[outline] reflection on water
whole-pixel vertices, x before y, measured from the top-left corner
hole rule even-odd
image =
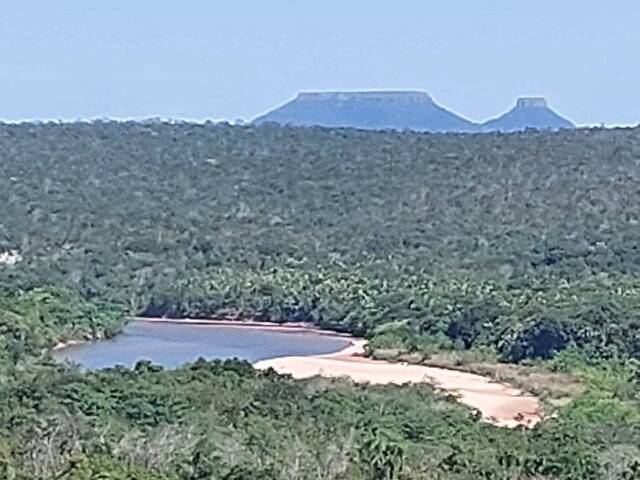
[[[288,332],[276,331],[254,327],[243,327],[177,324],[136,321],[129,324],[122,333],[113,339],[67,347],[54,353],[54,357],[60,360],[68,360],[89,369],[105,368],[120,365],[131,367],[140,360],[149,360],[170,369],[195,360],[199,357],[210,359],[223,359],[238,358],[254,362],[275,357],[328,354],[338,351],[350,344],[348,339],[323,335],[312,332]]]

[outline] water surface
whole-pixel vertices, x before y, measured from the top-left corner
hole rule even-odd
[[[135,321],[127,325],[122,333],[112,339],[70,346],[54,352],[54,357],[60,360],[79,364],[86,369],[98,369],[119,365],[131,367],[141,360],[147,360],[168,368],[174,368],[202,357],[206,359],[228,359],[235,358],[247,360],[251,362],[285,356],[301,356],[326,354],[336,352],[348,346],[350,342],[348,338],[335,337],[309,331],[277,331],[251,326],[242,327],[163,323]]]

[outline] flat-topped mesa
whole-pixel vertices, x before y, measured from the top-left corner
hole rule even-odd
[[[548,108],[548,103],[545,97],[522,97],[517,99],[516,106],[520,107],[531,108],[529,107],[538,108]]]
[[[429,132],[471,132],[477,130],[477,125],[439,106],[425,91],[379,91],[332,92],[303,92],[298,94],[295,99],[253,120],[258,124],[269,122],[297,126],[346,127],[378,130],[387,129],[400,130],[404,129]]]
[[[366,91],[344,92],[337,91],[335,92],[302,92],[297,95],[296,100],[302,101],[321,102],[338,102],[361,101],[376,101],[394,103],[425,103],[434,104],[433,100],[426,92],[418,91]]]

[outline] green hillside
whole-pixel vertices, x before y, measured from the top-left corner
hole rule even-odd
[[[25,260],[0,271],[1,276],[19,286],[61,285],[85,296],[119,304],[132,313],[153,315],[208,316],[231,309],[278,321],[309,320],[328,327],[371,335],[381,323],[394,322],[401,331],[385,335],[413,350],[427,343],[446,348],[490,347],[509,360],[550,356],[566,347],[577,347],[597,356],[640,355],[638,294],[640,266],[638,197],[640,130],[584,130],[542,134],[439,135],[341,130],[178,124],[95,123],[91,124],[1,126],[0,131],[0,201],[4,207],[0,230],[0,248],[18,251]]]
[[[640,478],[639,262],[637,205],[640,150],[640,130],[602,130],[474,136],[179,124],[94,123],[0,126],[0,252],[12,259],[0,265],[0,480],[68,480],[443,479],[599,480]],[[427,386],[366,387],[339,380],[316,379],[302,382],[253,369],[247,362],[199,362],[171,371],[141,361],[135,368],[85,372],[53,362],[48,353],[58,342],[115,335],[127,314],[208,316],[233,311],[276,321],[304,320],[370,337],[373,354],[391,351],[426,358],[444,352],[515,362],[578,381],[582,389],[568,402],[552,405],[553,416],[531,430],[501,430],[480,421],[469,410]]]

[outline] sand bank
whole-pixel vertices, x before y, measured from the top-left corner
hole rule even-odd
[[[329,355],[301,357],[285,357],[257,362],[254,366],[259,369],[272,368],[281,374],[289,374],[298,379],[310,378],[315,376],[332,377],[346,377],[358,383],[364,383],[377,385],[388,384],[427,383],[455,396],[459,402],[481,413],[484,420],[497,426],[512,428],[519,426],[531,427],[542,419],[540,402],[537,398],[522,391],[478,375],[455,370],[374,360],[363,357],[366,340],[357,340],[343,351]]]
[[[234,317],[213,319],[194,319],[188,318],[180,319],[153,317],[133,317],[132,320],[143,322],[177,324],[182,324],[195,326],[216,327],[251,328],[290,333],[313,333],[319,335],[344,338],[354,338],[350,334],[321,329],[311,323],[299,322],[280,323],[248,320],[239,320]]]

